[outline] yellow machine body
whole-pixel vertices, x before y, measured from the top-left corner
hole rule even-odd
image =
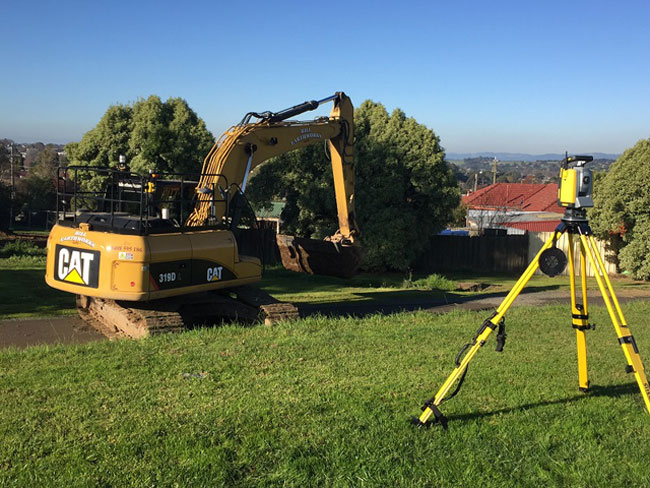
[[[143,301],[243,285],[261,280],[261,264],[258,258],[247,256],[239,256],[234,234],[227,230],[202,230],[187,232],[142,235],[131,235],[85,230],[82,223],[81,229],[57,224],[51,230],[47,246],[46,282],[51,287],[75,294],[114,300]]]
[[[577,172],[575,168],[562,169],[560,171],[560,184],[558,190],[558,202],[560,206],[567,207],[574,205],[577,197]]]
[[[227,210],[231,207],[235,193],[231,187],[244,191],[249,174],[256,167],[270,158],[316,143],[328,142],[330,151],[339,224],[339,231],[329,239],[335,249],[358,248],[358,232],[354,208],[354,142],[353,107],[350,99],[341,91],[319,102],[306,102],[255,123],[242,123],[226,131],[206,156],[196,190],[196,201],[194,209],[177,232],[156,233],[148,230],[135,235],[116,230],[109,232],[99,231],[90,223],[73,223],[65,220],[52,228],[48,242],[46,281],[52,287],[75,294],[114,300],[144,301],[247,284],[261,280],[261,263],[258,258],[240,254],[234,234],[229,229]],[[283,119],[313,109],[325,101],[334,101],[330,116],[304,122]],[[146,194],[153,194],[159,184],[156,179],[141,184]],[[355,270],[361,259],[357,251],[358,259],[349,266]],[[112,196],[106,196],[106,201],[114,201]]]

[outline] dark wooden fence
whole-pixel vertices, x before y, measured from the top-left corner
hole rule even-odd
[[[528,235],[511,235],[509,236],[480,236],[476,237],[462,236],[434,236],[431,240],[430,251],[426,252],[418,259],[413,267],[414,271],[431,273],[436,272],[470,271],[477,272],[489,272],[520,273],[528,266],[528,251],[529,239]],[[281,262],[275,238],[275,231],[273,226],[263,226],[259,229],[245,230],[238,240],[242,246],[240,253],[261,257],[266,265],[278,264]]]
[[[450,271],[467,271],[521,273],[528,265],[528,235],[512,235],[508,236],[480,236],[476,237],[462,236],[434,236],[431,240],[431,249],[419,259],[414,267],[416,271],[427,272]]]

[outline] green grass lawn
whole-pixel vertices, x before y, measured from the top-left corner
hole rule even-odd
[[[0,351],[0,486],[434,486],[439,487],[650,486],[650,419],[632,376],[625,373],[622,353],[603,307],[589,310],[599,329],[588,333],[592,394],[578,393],[574,334],[566,307],[514,308],[508,315],[508,341],[504,353],[495,353],[492,338],[471,364],[468,377],[459,395],[441,408],[450,419],[450,430],[413,428],[407,421],[452,371],[454,355],[485,318],[486,313],[456,312],[442,316],[423,313],[341,319],[312,318],[270,327],[221,327],[134,341],[102,342],[79,346],[38,347]],[[644,359],[650,358],[650,302],[634,302],[623,307]]]
[[[277,266],[265,269],[260,287],[280,300],[296,303],[332,303],[367,302],[396,303],[421,299],[442,299],[449,290],[431,289],[419,289],[406,282],[408,277],[403,273],[362,273],[348,279],[325,276],[316,276],[287,271],[283,268]],[[453,282],[442,279],[442,286],[448,287],[453,286]]]
[[[76,314],[74,296],[49,287],[44,281],[45,269],[45,257],[37,256],[16,256],[8,258],[0,258],[0,298],[0,319]]]

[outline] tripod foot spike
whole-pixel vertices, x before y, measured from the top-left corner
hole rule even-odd
[[[418,417],[412,416],[411,415],[410,422],[410,423],[414,425],[418,428],[424,428],[428,429],[430,427],[430,423],[426,423],[421,421]]]
[[[411,423],[419,427],[423,427],[428,428],[432,424],[440,423],[443,429],[446,430],[448,429],[448,419],[444,416],[432,400],[426,402],[422,409],[424,413],[419,417],[411,417]],[[434,420],[430,422],[429,419],[432,413]]]

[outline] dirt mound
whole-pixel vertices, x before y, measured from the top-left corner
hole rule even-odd
[[[485,283],[473,282],[458,282],[456,287],[454,291],[469,291],[474,292],[481,291],[489,287],[490,285]]]

